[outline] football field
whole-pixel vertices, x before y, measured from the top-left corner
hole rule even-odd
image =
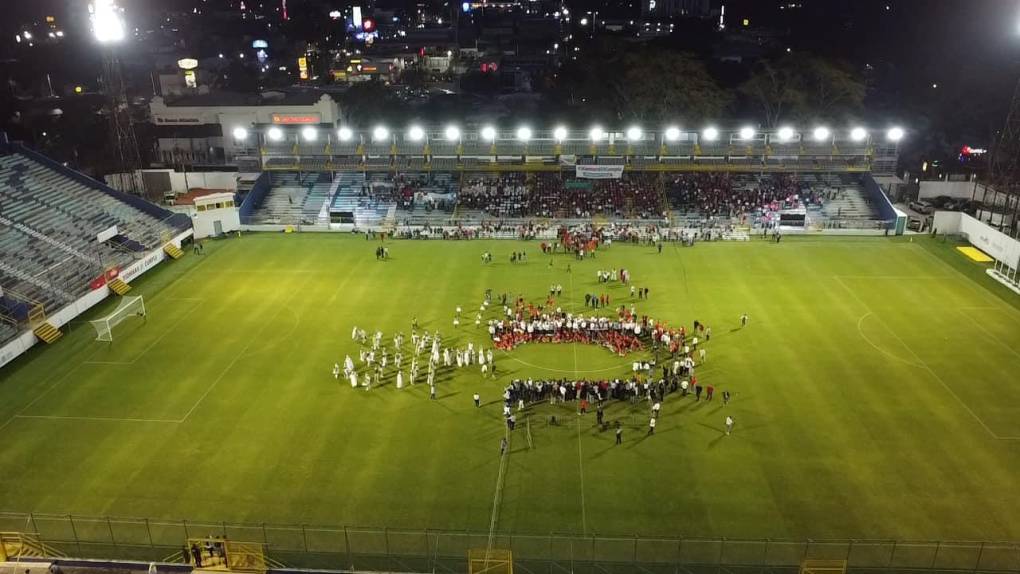
[[[581,263],[566,255],[542,256],[535,241],[386,241],[392,259],[381,263],[372,255],[379,242],[334,234],[253,234],[206,244],[205,253],[166,263],[135,283],[131,295],[144,294],[148,317],[129,319],[114,329],[114,343],[99,343],[86,320],[111,312],[117,301],[108,301],[75,324],[56,346],[36,349],[0,373],[0,511],[238,522],[456,529],[505,532],[751,538],[853,538],[1020,540],[1020,298],[992,283],[982,268],[939,239],[821,238],[701,244],[692,248],[616,245]],[[488,333],[473,320],[486,288],[542,303],[554,283],[564,286],[558,305],[581,312],[586,293],[608,293],[612,301],[673,325],[703,322],[714,329],[698,379],[718,389],[715,402],[668,394],[655,435],[646,436],[650,405],[610,402],[605,416],[624,425],[623,445],[596,427],[593,413],[579,416],[575,404],[533,406],[521,414],[501,480],[502,388],[513,378],[608,378],[628,375],[632,359],[584,345],[528,345],[496,354],[498,380],[481,379],[477,366],[441,372],[435,402],[424,384],[397,390],[391,374],[380,388],[356,389],[331,375],[333,364],[359,355],[352,328],[409,335],[412,318],[453,346],[488,345]],[[629,268],[635,285],[651,289],[648,301],[632,299],[624,285],[597,283],[597,269]],[[511,264],[509,254],[526,250],[528,263]],[[454,309],[463,306],[467,320],[454,328]],[[723,434],[727,414],[737,421],[732,436]],[[734,397],[725,407],[718,396],[724,389]],[[495,256],[492,265],[479,261],[487,249]]]

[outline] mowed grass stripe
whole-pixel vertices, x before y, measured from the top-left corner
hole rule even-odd
[[[977,268],[953,260],[952,245],[920,238],[913,243],[892,239],[718,243],[663,250],[619,244],[583,263],[558,254],[551,270],[533,242],[387,242],[393,259],[376,263],[372,254],[378,243],[356,237],[266,234],[209,243],[206,254],[167,264],[134,284],[152,310],[150,326],[194,308],[189,318],[137,362],[135,374],[117,377],[115,364],[71,378],[77,392],[40,394],[97,350],[84,323],[53,348],[35,351],[0,375],[0,413],[14,413],[42,395],[37,406],[57,405],[69,414],[126,411],[181,412],[221,379],[183,424],[167,425],[17,418],[4,429],[0,453],[9,469],[0,479],[0,508],[61,513],[140,515],[208,520],[488,529],[503,424],[498,396],[511,376],[548,376],[548,372],[498,357],[499,380],[481,380],[477,366],[441,375],[438,402],[421,386],[397,392],[392,384],[367,392],[333,380],[328,370],[346,354],[358,358],[349,328],[409,333],[411,316],[458,347],[488,338],[472,324],[486,287],[542,302],[554,281],[569,291],[556,304],[581,310],[585,293],[610,293],[614,305],[635,303],[638,312],[679,325],[698,319],[714,327],[706,366],[698,370],[703,382],[735,391],[728,407],[668,397],[656,435],[645,439],[649,405],[610,404],[606,417],[626,424],[624,446],[593,427],[594,414],[582,419],[579,461],[575,405],[532,408],[534,450],[515,438],[497,530],[674,536],[783,537],[1020,538],[1020,501],[1011,483],[1018,470],[1017,441],[995,441],[911,354],[916,353],[948,382],[955,375],[1006,417],[1020,418],[1003,377],[1015,369],[1007,345],[1020,340],[1019,314]],[[637,286],[652,288],[649,301],[631,301],[627,287],[596,283],[595,269],[630,268]],[[527,351],[540,366],[574,368],[572,348],[544,346]],[[142,327],[120,349],[145,349],[160,333]],[[725,411],[738,419],[734,436],[721,436]],[[527,250],[529,263],[510,265],[509,253]],[[857,321],[870,310],[860,329],[890,354],[880,352],[860,335]],[[584,465],[584,524],[578,491],[580,466]],[[733,331],[742,312],[752,315],[748,329]],[[457,304],[465,310],[461,329],[451,325]],[[495,263],[482,266],[479,254],[492,250]],[[486,405],[476,410],[470,397],[477,390]],[[558,428],[546,425],[551,413],[564,421]],[[957,352],[970,340],[977,351]],[[110,396],[84,390],[108,387]]]

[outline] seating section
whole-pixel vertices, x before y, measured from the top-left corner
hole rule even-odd
[[[273,173],[273,190],[262,207],[263,220],[284,223],[311,222],[314,213],[325,213],[324,200],[333,223],[353,223],[359,226],[445,224],[501,219],[553,218],[567,220],[661,220],[665,218],[692,221],[706,218],[729,219],[748,225],[777,222],[780,212],[804,210],[806,224],[824,227],[840,223],[872,222],[880,216],[867,198],[859,175],[827,173],[786,174],[680,173],[626,172],[621,179],[578,179],[567,173],[545,172],[462,173],[437,171],[417,171],[408,163],[406,171],[334,172],[334,193],[330,194],[324,173],[315,181],[299,179],[296,173]]]
[[[879,214],[865,195],[859,176],[851,174],[832,174],[769,175],[698,173],[669,175],[666,185],[666,194],[675,218],[708,217],[744,219],[748,223],[759,223],[772,220],[774,214],[782,210],[804,209],[810,222],[823,226],[838,218],[870,221],[878,218]]]
[[[5,293],[0,304],[0,315],[10,317],[12,313],[24,313],[16,301],[29,300],[40,303],[50,312],[88,292],[90,282],[103,274],[107,268],[130,265],[143,252],[160,246],[166,233],[176,231],[169,223],[46,165],[23,153],[0,155],[0,283]],[[118,235],[106,242],[98,241],[97,234],[117,226]],[[10,334],[10,325],[1,320],[0,337]]]
[[[252,218],[253,223],[276,224],[309,225],[326,222],[320,220],[322,209],[330,195],[331,185],[329,174],[321,172],[302,173],[282,172],[273,172],[271,176],[271,189],[260,205],[256,209]]]

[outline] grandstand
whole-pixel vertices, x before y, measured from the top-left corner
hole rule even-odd
[[[0,343],[9,340],[44,314],[50,314],[90,292],[113,270],[122,269],[163,245],[172,236],[191,226],[188,219],[109,189],[28,150],[12,146],[8,154],[0,150],[0,295]]]
[[[328,173],[320,172],[300,173],[283,172],[270,174],[270,191],[260,204],[256,206],[252,219],[253,223],[296,224],[313,225],[317,223],[325,223],[323,208],[335,191]]]

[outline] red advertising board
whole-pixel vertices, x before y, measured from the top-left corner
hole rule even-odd
[[[321,119],[320,114],[314,113],[309,114],[272,114],[272,123],[279,125],[292,125],[313,124],[317,124],[321,123]]]

